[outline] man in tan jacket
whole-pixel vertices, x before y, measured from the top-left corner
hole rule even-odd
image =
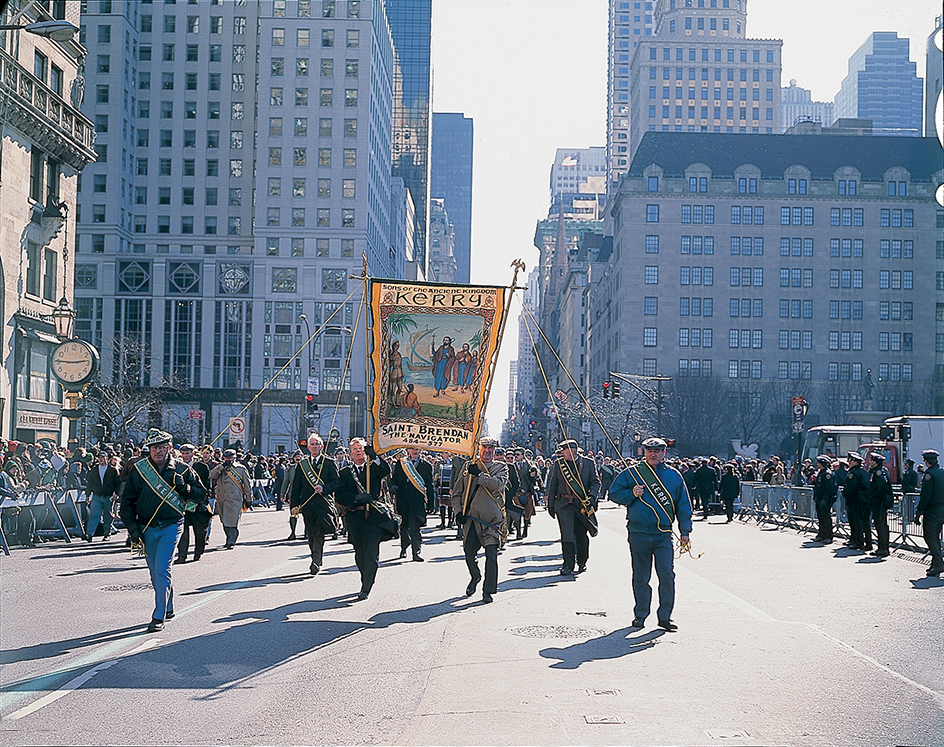
[[[488,437],[479,440],[478,460],[467,462],[462,468],[452,491],[457,513],[457,522],[463,529],[465,557],[471,580],[466,590],[466,596],[472,596],[481,577],[476,558],[479,548],[485,551],[485,578],[483,586],[483,603],[490,603],[497,590],[498,564],[497,559],[499,547],[505,539],[506,521],[504,506],[504,493],[508,480],[508,464],[494,459],[497,441]]]
[[[223,453],[223,461],[211,469],[210,476],[216,483],[216,513],[220,516],[226,538],[224,549],[233,549],[238,536],[238,524],[244,502],[252,503],[252,482],[246,467],[236,461],[236,452],[232,449],[226,449]]]

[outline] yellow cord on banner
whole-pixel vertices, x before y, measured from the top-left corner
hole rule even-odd
[[[292,363],[311,342],[314,338],[326,328],[331,320],[343,309],[346,302],[351,299],[356,291],[354,290],[339,304],[337,309],[326,319],[322,323],[308,339],[263,386],[241,410],[237,413],[236,418],[240,417],[262,394],[269,386],[273,381],[277,380],[279,375]],[[229,428],[228,424],[210,442],[211,445],[215,444]]]

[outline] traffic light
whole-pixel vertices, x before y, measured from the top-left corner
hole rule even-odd
[[[298,441],[299,448],[303,451],[307,449],[307,439],[302,439]]]
[[[668,448],[674,448],[676,444],[676,439],[666,439],[666,443]]]
[[[617,378],[611,382],[611,395],[614,399],[620,397],[620,382]]]
[[[94,438],[103,439],[105,438],[106,429],[104,425],[99,423],[91,426],[91,433]]]
[[[306,414],[313,414],[317,412],[319,408],[317,403],[315,401],[314,395],[310,394],[307,394],[305,400],[306,398]]]
[[[608,380],[603,382],[602,391],[602,395],[603,399],[609,399],[611,395],[610,385],[610,381]]]

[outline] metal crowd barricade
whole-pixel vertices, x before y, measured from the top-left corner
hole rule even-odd
[[[743,520],[753,520],[757,522],[775,524],[783,528],[792,528],[802,534],[818,527],[811,486],[773,486],[762,483],[741,483],[739,517]],[[890,546],[894,549],[907,549],[927,554],[921,529],[909,531],[909,527],[914,527],[914,515],[919,496],[915,493],[902,495],[896,494],[894,506],[887,512],[890,532]],[[850,535],[846,505],[841,493],[833,507],[834,515],[834,538],[839,539],[849,539]]]
[[[251,479],[252,486],[253,506],[260,505],[264,507],[268,507],[271,501],[275,500],[274,494],[269,490],[274,482],[274,478],[270,477],[271,478]],[[270,500],[269,495],[273,495]]]

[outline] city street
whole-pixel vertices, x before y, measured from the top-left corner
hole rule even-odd
[[[677,561],[676,634],[658,629],[653,611],[644,630],[630,629],[633,603],[623,509],[604,502],[588,570],[574,580],[561,580],[556,526],[542,509],[527,540],[509,542],[500,557],[499,591],[491,605],[463,596],[468,577],[454,530],[436,530],[437,517],[424,532],[424,564],[398,560],[398,542],[384,543],[376,585],[368,601],[354,602],[359,583],[350,548],[341,540],[328,542],[323,573],[310,577],[305,542],[286,543],[288,513],[262,509],[243,514],[236,550],[208,552],[199,562],[174,567],[177,615],[160,634],[144,634],[154,601],[143,559],[132,559],[120,539],[47,543],[0,559],[2,672],[0,745],[303,745],[370,744],[425,745],[765,745],[861,747],[944,744],[944,581],[925,578],[926,566],[904,551],[882,561],[834,546],[810,546],[799,533],[714,517],[694,524],[692,556]],[[215,518],[210,547],[220,548],[224,534]]]

